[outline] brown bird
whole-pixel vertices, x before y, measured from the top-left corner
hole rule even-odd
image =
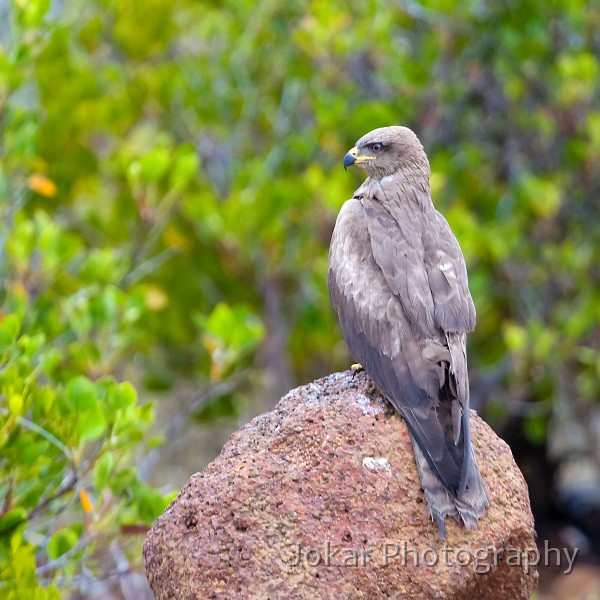
[[[340,210],[332,237],[329,256],[329,292],[351,355],[359,362],[407,423],[423,488],[431,516],[438,524],[440,537],[446,538],[445,517],[449,515],[473,529],[489,504],[485,487],[471,446],[470,433],[469,390],[466,353],[466,334],[475,327],[475,310],[469,290],[466,267],[460,247],[446,220],[433,206],[430,193],[430,167],[424,150],[415,133],[406,127],[392,126],[374,130],[362,137],[344,158],[344,167],[359,165],[369,176]]]

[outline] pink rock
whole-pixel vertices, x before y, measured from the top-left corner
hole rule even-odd
[[[378,392],[366,374],[347,372],[335,374],[289,392],[271,412],[256,418],[232,436],[219,457],[201,473],[194,475],[148,534],[143,550],[147,576],[157,600],[178,599],[311,599],[445,598],[528,599],[539,577],[534,564],[535,534],[527,487],[508,447],[473,411],[472,434],[475,451],[492,503],[476,530],[467,530],[448,519],[448,541],[440,542],[437,529],[428,516],[405,424]]]

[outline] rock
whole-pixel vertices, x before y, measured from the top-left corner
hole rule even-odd
[[[258,417],[233,435],[218,458],[201,473],[194,475],[148,534],[144,547],[146,574],[157,600],[220,598],[284,599],[475,598],[516,600],[528,598],[536,583],[534,528],[527,487],[507,445],[473,412],[472,435],[477,457],[492,503],[476,530],[466,530],[448,518],[446,543],[439,541],[437,527],[430,521],[414,462],[411,445],[404,422],[384,400],[365,373],[345,372],[329,376],[289,392],[270,413]]]

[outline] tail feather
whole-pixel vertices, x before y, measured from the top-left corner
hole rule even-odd
[[[467,528],[476,528],[478,520],[484,513],[489,505],[489,500],[483,479],[479,470],[475,456],[471,447],[470,453],[469,470],[467,476],[465,490],[457,496],[455,503],[458,511],[464,523]]]
[[[467,528],[475,528],[479,519],[484,513],[489,504],[487,493],[473,451],[470,456],[466,486],[463,493],[458,496],[446,487],[435,474],[420,448],[411,434],[412,443],[417,467],[427,503],[430,516],[438,526],[440,538],[446,539],[445,517],[450,516],[458,522],[462,521]]]

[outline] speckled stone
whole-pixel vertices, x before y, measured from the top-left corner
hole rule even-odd
[[[219,457],[202,472],[194,475],[150,531],[144,545],[145,572],[157,600],[178,599],[380,599],[528,599],[538,577],[533,561],[535,531],[525,482],[508,447],[473,411],[471,436],[492,504],[476,530],[467,530],[447,519],[448,540],[441,543],[436,527],[428,517],[405,424],[382,397],[366,374],[348,371],[329,376],[289,392],[272,411],[254,419],[231,437]]]

